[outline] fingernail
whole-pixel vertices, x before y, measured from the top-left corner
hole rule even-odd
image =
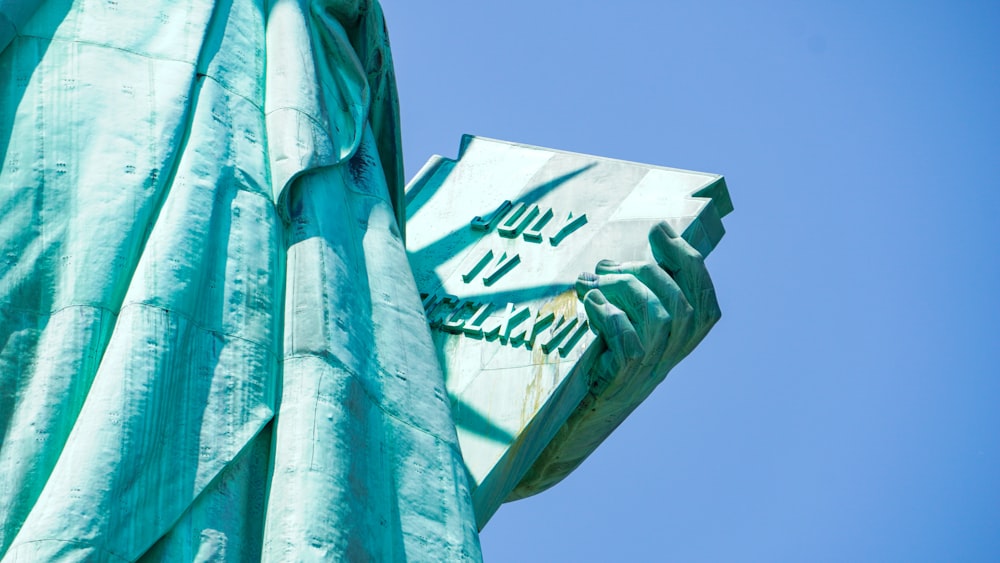
[[[575,289],[579,298],[583,299],[587,292],[597,287],[597,281],[598,279],[596,275],[589,272],[584,272],[579,275],[575,285]]]
[[[597,269],[617,269],[620,265],[620,263],[613,260],[607,259],[602,259],[596,266]]]

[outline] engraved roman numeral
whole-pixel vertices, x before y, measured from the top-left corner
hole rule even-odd
[[[458,297],[453,295],[446,294],[441,296],[437,299],[433,299],[436,295],[429,296],[426,301],[430,304],[427,305],[427,314],[431,328],[438,328],[454,313],[455,307],[460,301]]]
[[[465,283],[470,283],[479,273],[493,258],[493,250],[487,250],[468,272],[462,275],[462,278]]]
[[[476,311],[472,316],[465,324],[461,330],[468,336],[472,338],[483,338],[484,333],[483,324],[486,320],[492,307],[491,303],[480,304]]]
[[[489,323],[483,327],[483,335],[488,340],[493,340],[499,338],[501,343],[507,344],[510,338],[511,332],[519,326],[519,325],[532,315],[529,306],[519,307],[514,304],[509,302],[502,316],[498,318],[491,318]]]
[[[559,347],[559,352],[561,357],[566,357],[571,350],[573,349],[589,328],[589,322],[585,319],[579,323],[576,329],[569,337],[563,345]]]
[[[547,354],[554,350],[570,333],[577,324],[579,320],[575,317],[568,319],[560,316],[557,323],[553,328],[550,337],[545,341],[541,343],[542,351]]]
[[[463,327],[466,321],[464,317],[467,310],[475,307],[475,304],[467,300],[461,300],[454,308],[453,312],[441,325],[441,330],[454,334],[459,334],[463,332]]]
[[[518,330],[511,335],[510,341],[511,345],[516,346],[525,342],[528,349],[533,349],[537,335],[555,320],[555,315],[551,310],[537,315],[531,318],[530,322],[521,324]]]
[[[492,250],[486,250],[468,271],[461,276],[464,283],[469,283],[482,273],[483,283],[487,286],[491,286],[520,263],[521,259],[519,254],[515,253],[509,255],[506,251],[494,262],[493,260],[494,254]]]
[[[547,340],[541,343],[542,352],[548,354],[558,348],[561,357],[565,357],[580,340],[587,331],[589,327],[589,322],[585,319],[582,320],[576,317],[568,319],[560,316],[552,330],[551,335]]]

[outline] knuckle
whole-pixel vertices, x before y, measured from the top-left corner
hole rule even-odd
[[[620,328],[624,326],[628,321],[627,317],[624,312],[619,309],[615,308],[608,307],[607,317],[616,328]]]
[[[669,312],[668,312],[662,307],[656,306],[658,307],[652,307],[652,311],[650,315],[651,321],[655,326],[662,327],[669,325],[673,318]]]
[[[660,271],[662,271],[661,267],[657,264],[650,262],[643,262],[639,267],[637,271],[638,274],[645,277],[650,278],[659,274]]]
[[[683,264],[683,268],[688,270],[700,272],[705,271],[704,257],[696,250],[688,246],[681,255],[681,260]],[[707,272],[705,274],[707,277]]]
[[[646,286],[636,278],[630,275],[627,279],[623,280],[623,284],[627,289],[632,299],[638,302],[645,301],[645,295]]]
[[[624,289],[622,288],[627,286],[628,282],[631,278],[631,276],[620,274],[613,274],[604,276],[606,280],[604,286],[618,290]]]

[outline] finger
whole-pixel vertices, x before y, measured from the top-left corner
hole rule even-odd
[[[597,287],[609,302],[624,312],[637,332],[640,342],[658,347],[665,341],[671,327],[671,316],[657,296],[636,277],[630,274],[608,274],[597,276]]]
[[[703,261],[701,254],[695,249],[674,230],[669,223],[664,221],[654,225],[650,230],[648,237],[654,258],[662,267],[672,274],[679,273],[689,268],[691,262]]]
[[[655,263],[647,262],[631,262],[619,263],[609,260],[602,260],[596,267],[597,274],[628,274],[634,276],[656,296],[676,323],[691,316],[693,309],[678,285],[662,267]]]
[[[651,229],[649,239],[654,258],[674,279],[693,309],[695,319],[700,329],[706,332],[718,319],[721,315],[712,282],[700,253],[675,232],[667,222],[660,222]]]
[[[574,287],[577,293],[579,299],[583,300],[587,292],[598,287],[598,276],[590,272],[583,272],[578,277]]]
[[[583,301],[591,325],[603,338],[612,354],[617,365],[622,367],[631,360],[641,357],[644,352],[636,330],[623,311],[609,302],[598,288],[587,292]]]
[[[699,341],[700,328],[695,326],[694,309],[689,303],[678,285],[662,267],[652,262],[629,262],[618,264],[605,260],[597,266],[597,272],[610,272],[615,271],[633,276],[648,288],[658,299],[669,316],[669,321],[663,326],[663,330],[656,335],[655,346],[662,349],[665,355],[676,354],[678,350],[683,350]],[[653,357],[646,360],[652,361]]]

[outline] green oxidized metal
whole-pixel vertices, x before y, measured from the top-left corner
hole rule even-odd
[[[463,458],[452,414],[457,398],[484,399],[449,388],[403,243],[405,216],[397,104],[392,63],[381,9],[375,0],[150,0],[144,1],[27,0],[0,5],[0,561],[135,561],[480,560],[478,531],[504,498],[517,498],[545,488],[582,460],[698,341],[719,316],[708,276],[676,278],[685,294],[708,296],[705,315],[683,339],[657,343],[607,321],[626,302],[641,303],[663,320],[671,306],[661,293],[680,268],[657,269],[652,284],[626,265],[606,267],[577,283],[581,312],[610,346],[593,345],[594,371],[574,380],[582,398],[562,403],[539,434],[518,430],[484,464],[506,463],[487,500],[473,504],[474,474]],[[653,255],[660,264],[685,262],[685,272],[702,271],[701,257],[666,226],[649,235]],[[506,235],[541,242],[543,227],[508,227]],[[616,294],[614,281],[627,273],[647,285]],[[508,266],[490,266],[487,283],[501,285]],[[584,223],[568,216],[556,239]],[[514,397],[510,400],[542,405],[548,397]],[[561,321],[546,329],[570,333]]]
[[[477,533],[446,395],[403,247],[393,203],[402,189],[393,66],[378,4],[353,1],[152,1],[142,2],[23,2],[4,10],[0,92],[0,214],[0,433],[4,436],[0,456],[0,553],[5,561],[191,559],[212,555],[233,561],[350,558],[434,560],[480,558]]]

